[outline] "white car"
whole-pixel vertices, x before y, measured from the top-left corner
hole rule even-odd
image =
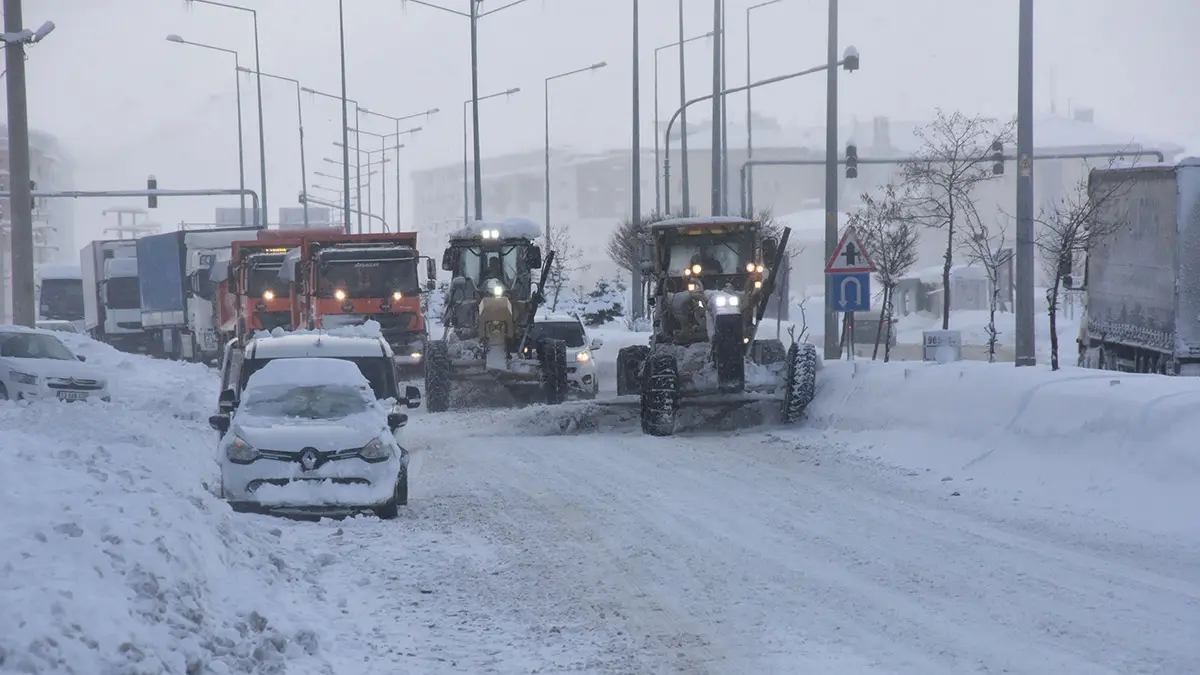
[[[235,510],[312,515],[341,515],[371,509],[382,519],[393,519],[408,499],[408,453],[395,436],[407,422],[407,414],[393,411],[389,400],[378,400],[369,381],[352,361],[334,358],[293,358],[272,360],[250,376],[238,402],[236,414],[221,413],[210,417],[210,425],[221,434],[219,453],[222,495]]]
[[[17,400],[55,398],[65,401],[80,401],[92,399],[111,400],[106,379],[99,369],[82,363],[86,357],[75,355],[53,332],[12,325],[0,325],[0,400]]]
[[[586,329],[580,319],[572,315],[560,314],[549,314],[536,317],[531,339],[548,338],[563,340],[567,347],[568,381],[571,393],[586,399],[594,399],[599,391],[599,380],[593,352],[601,347],[603,342],[600,338],[589,341]]]

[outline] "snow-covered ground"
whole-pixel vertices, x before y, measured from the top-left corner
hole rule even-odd
[[[204,487],[216,474],[208,417],[215,404],[216,376],[202,367],[144,359],[74,338],[90,361],[112,371],[113,404],[0,403],[0,506],[8,516],[0,545],[0,672],[52,673],[804,673],[1200,673],[1200,452],[1196,445],[1200,380],[980,364],[827,363],[809,421],[796,429],[767,425],[722,431],[735,416],[729,410],[668,439],[641,436],[632,408],[611,400],[560,406],[413,415],[409,428],[411,503],[396,522],[366,517],[315,523],[233,513]],[[608,388],[617,347],[646,338],[609,329],[598,357]]]

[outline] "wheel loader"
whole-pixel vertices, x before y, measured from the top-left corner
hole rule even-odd
[[[569,390],[566,342],[558,339],[533,339],[534,317],[544,301],[543,293],[555,254],[549,251],[543,262],[541,250],[534,242],[541,229],[530,220],[515,219],[498,222],[476,221],[452,234],[442,259],[442,268],[451,273],[452,279],[446,293],[443,338],[425,344],[425,396],[430,412],[443,412],[452,406],[452,389],[463,385],[480,389],[502,387],[513,401],[559,404],[565,401]],[[541,274],[535,284],[533,274]]]
[[[641,268],[651,286],[649,301],[653,331],[648,345],[627,346],[619,351],[617,362],[617,395],[639,395],[642,432],[657,436],[673,435],[680,405],[725,405],[742,401],[779,400],[785,423],[796,423],[814,397],[818,362],[815,345],[794,341],[787,349],[779,339],[755,339],[785,253],[790,230],[784,227],[779,241],[765,235],[761,222],[733,217],[675,218],[650,225]]]

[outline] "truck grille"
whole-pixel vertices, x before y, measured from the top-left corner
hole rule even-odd
[[[273,312],[257,312],[255,315],[262,330],[270,331],[278,327],[286,329],[290,327],[291,323],[291,311],[275,311]]]

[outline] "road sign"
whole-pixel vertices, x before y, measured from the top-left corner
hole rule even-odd
[[[829,275],[831,292],[828,303],[831,309],[840,312],[861,312],[870,311],[870,271],[846,273],[833,273]]]
[[[825,272],[831,274],[874,272],[876,268],[853,227],[848,227],[844,233],[827,265]]]

